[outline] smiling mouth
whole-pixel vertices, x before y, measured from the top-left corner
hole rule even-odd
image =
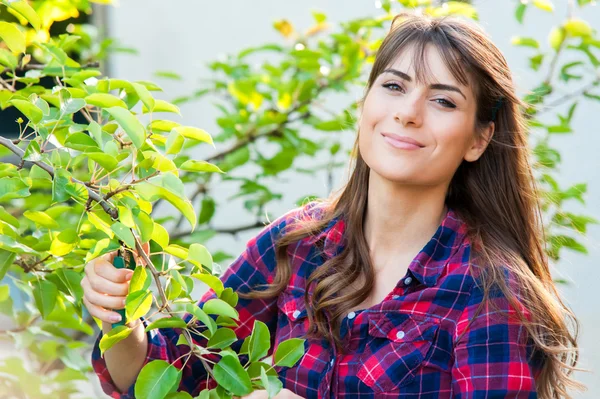
[[[399,149],[411,150],[415,150],[423,148],[425,146],[415,140],[410,138],[389,133],[381,133],[385,141],[392,146]]]

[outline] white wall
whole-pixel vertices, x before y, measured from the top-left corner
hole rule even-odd
[[[112,58],[110,66],[112,77],[152,80],[164,87],[168,99],[191,93],[198,86],[198,80],[211,77],[204,65],[221,54],[234,53],[244,48],[270,41],[281,41],[280,35],[271,27],[274,19],[287,18],[298,28],[305,29],[312,24],[311,9],[315,8],[325,12],[333,23],[377,13],[372,1],[363,0],[281,1],[272,0],[202,1],[180,0],[167,2],[156,0],[122,0],[121,5],[108,11],[109,35],[140,51],[138,56],[117,55]],[[582,367],[596,371],[600,365],[600,314],[595,285],[600,281],[600,228],[594,225],[585,239],[590,255],[566,254],[556,271],[556,275],[573,281],[569,286],[560,288],[582,322]],[[545,34],[567,11],[562,3],[553,14],[529,10],[526,16],[527,23],[523,28],[513,19],[514,1],[476,1],[482,24],[507,57],[521,91],[531,88],[532,82],[539,82],[539,76],[528,69],[526,56],[532,54],[531,49],[515,48],[510,44],[510,35],[515,34],[537,37],[545,46]],[[561,184],[589,182],[586,213],[600,220],[600,181],[597,149],[600,145],[600,132],[595,117],[600,110],[600,103],[579,105],[574,122],[575,135],[554,138],[553,142],[560,150],[563,158],[560,180]],[[323,196],[327,194],[325,174],[321,174],[316,189],[314,179],[304,176],[289,176],[288,182],[279,186],[279,191],[287,193],[284,201],[269,208],[269,212],[276,216],[290,209],[297,198],[309,191]],[[183,123],[204,128],[209,131],[216,131],[215,118],[218,114],[209,102],[182,105]],[[238,203],[217,214],[215,224],[219,226],[236,226],[249,220],[243,211],[238,214],[230,210],[241,209]],[[210,250],[225,249],[232,253],[240,252],[245,242],[253,233],[242,234],[238,239],[226,238],[210,241]],[[600,384],[595,374],[579,374],[590,390],[577,398],[600,398]],[[177,71],[185,79],[180,82],[157,79],[153,74],[157,70]],[[584,17],[600,29],[600,7],[587,7]],[[232,195],[232,187],[218,187],[218,198]],[[336,102],[340,107],[353,99],[349,98]],[[348,144],[353,141],[353,133],[347,133]],[[361,92],[357,90],[353,97],[358,98]],[[197,153],[199,159],[206,154]],[[341,182],[341,173],[336,182]]]

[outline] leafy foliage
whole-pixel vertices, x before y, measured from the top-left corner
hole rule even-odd
[[[323,105],[327,96],[363,86],[371,63],[394,14],[402,8],[416,8],[429,15],[457,15],[477,19],[477,10],[467,2],[445,1],[440,7],[427,0],[381,1],[381,16],[347,21],[333,28],[324,13],[313,12],[314,26],[300,33],[289,20],[275,21],[274,28],[282,34],[282,41],[249,48],[209,65],[214,79],[190,95],[169,102],[157,97],[162,89],[152,82],[115,79],[103,75],[99,63],[109,51],[120,50],[111,39],[98,43],[91,27],[76,23],[55,35],[54,24],[92,11],[89,0],[0,1],[0,33],[0,107],[18,109],[19,139],[0,138],[0,155],[15,154],[20,160],[17,165],[0,162],[0,310],[15,327],[0,333],[30,357],[9,357],[0,364],[0,391],[28,398],[69,398],[77,395],[76,380],[86,380],[92,368],[80,354],[90,346],[84,340],[93,334],[92,321],[82,308],[81,279],[84,265],[92,259],[120,248],[141,250],[141,244],[150,243],[152,255],[145,266],[136,267],[125,309],[129,320],[143,316],[152,323],[145,329],[182,328],[181,343],[191,346],[188,356],[216,359],[211,374],[219,387],[201,393],[199,398],[242,396],[256,389],[266,389],[272,398],[281,388],[275,367],[292,367],[304,353],[304,340],[288,340],[272,350],[268,327],[258,321],[239,353],[234,353],[237,295],[218,280],[219,264],[231,255],[211,252],[202,244],[216,234],[231,234],[261,226],[266,205],[283,197],[271,183],[291,172],[312,174],[325,169],[331,174],[345,162],[344,132],[354,132],[356,102],[334,112]],[[597,72],[600,41],[586,20],[571,17],[577,9],[571,9],[568,18],[543,38],[515,36],[511,42],[527,51],[533,71],[548,71],[526,96],[535,171],[542,192],[550,259],[558,260],[563,249],[585,252],[586,248],[578,240],[595,219],[562,210],[574,200],[584,204],[585,183],[561,188],[555,178],[561,154],[550,145],[554,134],[572,134],[572,123],[579,101],[600,101]],[[192,397],[177,390],[182,372],[164,361],[152,361],[143,368],[135,386],[136,398]],[[212,221],[221,204],[210,191],[223,180],[239,184],[235,198],[242,198],[246,209],[257,217],[253,224],[226,229],[215,228]],[[218,131],[213,133],[170,120],[180,103],[219,97]],[[515,19],[524,24],[530,12],[554,12],[551,0],[516,4]],[[217,297],[199,308],[190,294],[198,281],[214,290]],[[132,331],[121,325],[102,338],[101,349],[105,351]],[[197,146],[214,146],[218,151],[206,159],[193,159],[190,155]],[[324,165],[297,161],[303,157],[313,157],[324,152],[329,159]],[[206,348],[191,343],[190,330],[208,337]],[[160,203],[170,204],[174,214],[157,219],[156,210]],[[581,56],[577,61],[561,64],[561,55],[568,52]],[[159,78],[179,79],[175,72],[159,71]],[[558,106],[569,106],[566,114],[557,113]],[[192,316],[187,323],[180,315],[181,310]],[[185,186],[196,186],[188,198]],[[579,1],[577,7],[585,7],[589,1]],[[172,221],[174,229],[162,227]]]

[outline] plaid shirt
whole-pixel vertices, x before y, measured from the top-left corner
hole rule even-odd
[[[539,356],[531,357],[533,345],[504,296],[497,294],[490,297],[495,306],[486,305],[475,315],[483,297],[472,268],[467,267],[472,247],[466,235],[466,227],[454,211],[449,210],[435,234],[410,264],[407,273],[382,302],[370,308],[349,313],[342,321],[341,334],[346,350],[340,354],[328,340],[305,340],[305,356],[293,367],[276,368],[284,387],[305,398],[536,398],[535,378],[539,374],[541,363]],[[288,287],[279,297],[270,299],[240,299],[237,307],[240,317],[239,325],[235,330],[239,341],[231,347],[238,351],[244,338],[250,335],[254,320],[260,320],[269,326],[274,346],[283,340],[304,336],[309,326],[303,295],[306,288],[306,277],[327,259],[339,253],[344,245],[344,220],[338,219],[332,221],[320,234],[305,239],[289,247],[292,266],[292,276]],[[275,271],[274,243],[277,236],[295,218],[318,217],[320,206],[310,205],[294,210],[273,222],[248,243],[247,248],[222,276],[225,286],[239,292],[247,292],[256,285],[272,282]],[[148,332],[149,344],[146,361],[161,359],[172,362],[187,351],[187,345],[176,346],[180,329],[159,329]],[[195,395],[206,387],[206,373],[198,358],[192,357],[183,370],[180,389]],[[92,363],[105,392],[113,398],[133,398],[133,386],[125,393],[119,393],[112,381],[96,342],[92,357]],[[216,296],[210,290],[199,303]],[[196,337],[198,345],[206,344],[201,337]],[[180,360],[174,363],[180,369],[183,365]]]

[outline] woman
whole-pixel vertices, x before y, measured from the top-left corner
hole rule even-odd
[[[223,275],[224,285],[240,293],[238,338],[248,337],[255,319],[267,323],[276,343],[295,337],[307,337],[306,353],[296,366],[278,370],[285,389],[278,398],[370,397],[469,398],[555,398],[568,396],[567,389],[581,386],[569,377],[577,362],[576,334],[570,331],[566,320],[577,321],[557,296],[544,251],[540,211],[530,165],[523,118],[505,58],[479,28],[456,19],[431,19],[403,14],[396,18],[376,57],[361,106],[354,169],[345,188],[329,199],[291,211],[265,228]],[[154,358],[175,362],[185,346],[175,346],[180,331],[166,328],[145,334],[140,322],[134,333],[100,358],[96,345],[92,362],[106,392],[115,398],[133,398],[133,383],[143,365]],[[105,310],[121,308],[131,272],[113,268],[107,257],[87,265],[84,282],[85,302],[91,314],[102,320],[107,332],[115,312]],[[198,360],[186,363],[180,388],[194,394],[205,387],[205,372]],[[266,397],[265,392],[254,392],[250,398]],[[200,302],[215,296],[211,290]]]

